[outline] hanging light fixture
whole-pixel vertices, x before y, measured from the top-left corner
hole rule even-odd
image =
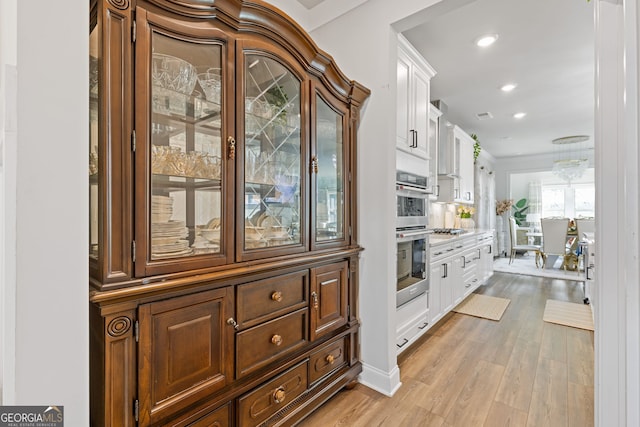
[[[583,148],[575,145],[589,140],[589,136],[585,135],[574,135],[565,137],[557,138],[551,141],[554,145],[558,146],[558,157],[554,162],[552,171],[553,173],[571,184],[571,181],[580,178],[584,173],[588,167],[589,163],[588,159],[584,155]]]

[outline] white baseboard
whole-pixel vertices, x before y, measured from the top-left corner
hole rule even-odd
[[[400,381],[400,372],[399,368],[396,364],[390,372],[385,372],[372,366],[363,363],[363,370],[358,379],[360,383],[388,397],[392,397],[402,384]]]

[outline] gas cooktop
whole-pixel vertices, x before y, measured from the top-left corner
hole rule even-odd
[[[456,228],[435,228],[430,230],[435,234],[438,234],[455,235],[464,233],[465,231],[464,229]]]

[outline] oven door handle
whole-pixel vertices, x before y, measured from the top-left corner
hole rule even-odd
[[[399,184],[399,182],[396,186],[396,191],[398,195],[418,197],[420,198],[429,196],[430,192],[426,189],[419,187],[415,187],[404,184]]]
[[[396,237],[398,238],[417,237],[428,237],[428,235],[433,233],[432,231],[428,230],[429,231],[421,230],[414,230],[412,231],[400,231],[396,233]]]

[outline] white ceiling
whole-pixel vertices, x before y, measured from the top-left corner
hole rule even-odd
[[[586,0],[478,0],[432,20],[403,33],[439,73],[432,79],[432,100],[441,99],[449,106],[449,120],[471,133],[477,134],[483,148],[495,158],[553,152],[552,139],[571,135],[586,134],[592,138],[585,144],[593,148],[594,118],[594,49],[593,3]],[[497,33],[499,37],[495,45],[482,49],[473,44],[475,39],[486,33]],[[504,93],[499,89],[503,84],[511,82],[519,85],[511,93]],[[490,112],[494,118],[479,121],[475,114]],[[528,113],[523,119],[517,120],[511,116],[520,111]]]

